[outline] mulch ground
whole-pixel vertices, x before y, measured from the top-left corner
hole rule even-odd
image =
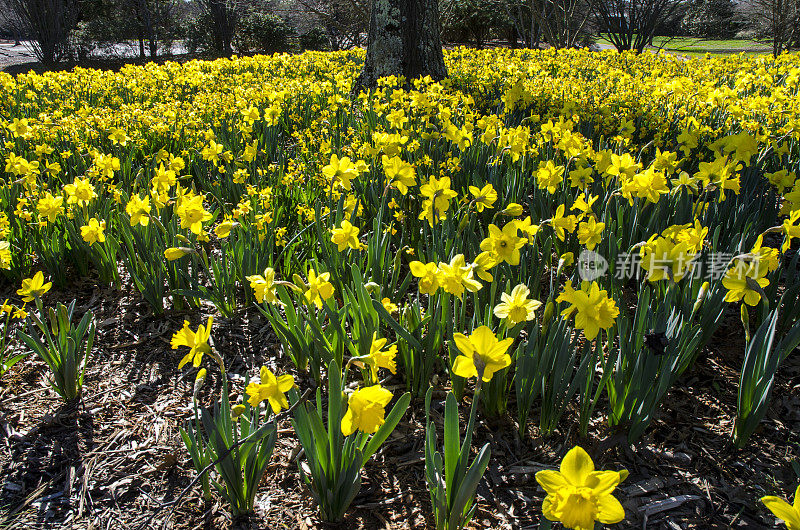
[[[362,488],[343,524],[326,526],[319,521],[309,494],[303,489],[294,460],[298,447],[287,419],[279,425],[279,440],[257,499],[257,512],[251,519],[234,521],[219,499],[205,504],[198,485],[177,506],[160,509],[162,503],[175,499],[196,475],[177,430],[190,416],[194,371],[176,369],[183,352],[171,351],[168,340],[187,318],[195,325],[205,319],[201,313],[169,313],[155,319],[133,293],[97,288],[90,280],[47,295],[46,301],[77,299],[79,314],[91,308],[98,320],[98,342],[88,364],[82,403],[66,406],[46,384],[44,363],[31,356],[0,379],[0,526],[8,528],[430,528],[430,504],[424,478],[424,406],[413,403],[402,422],[362,473]],[[800,365],[797,354],[788,358],[780,370],[768,415],[746,449],[736,450],[730,442],[743,347],[738,318],[732,317],[665,399],[659,417],[634,447],[608,431],[603,417],[593,422],[588,440],[577,439],[577,422],[567,417],[562,431],[543,439],[532,426],[529,437],[520,441],[512,417],[477,425],[474,445],[490,442],[493,457],[480,489],[473,528],[537,528],[543,495],[534,478],[536,470],[556,467],[563,453],[577,442],[590,452],[599,468],[628,468],[630,476],[617,492],[628,518],[616,528],[772,528],[776,519],[756,500],[765,494],[790,494],[799,478],[794,468],[800,430]],[[233,392],[242,395],[245,373],[255,374],[262,363],[287,372],[292,367],[278,356],[278,344],[267,323],[254,310],[232,320],[215,319],[213,337],[234,378]],[[219,395],[219,378],[210,368],[203,399]],[[443,391],[435,395],[434,409],[442,410]],[[386,382],[400,390],[400,379]]]

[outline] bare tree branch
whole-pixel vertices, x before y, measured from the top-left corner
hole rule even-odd
[[[29,34],[33,39],[33,46],[34,52],[39,60],[48,66],[69,57],[69,36],[77,21],[77,2],[73,0],[4,0],[7,5],[21,25],[20,33]]]
[[[748,0],[742,4],[742,9],[747,17],[754,23],[757,33],[757,37],[772,44],[773,53],[776,57],[784,51],[800,46],[800,0]]]
[[[620,51],[633,50],[640,54],[651,43],[657,30],[661,27],[677,24],[682,16],[687,5],[686,0],[594,0],[596,20],[599,32],[608,38],[611,43]]]

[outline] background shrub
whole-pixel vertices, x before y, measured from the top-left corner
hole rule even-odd
[[[330,49],[330,41],[326,32],[322,28],[316,27],[299,36],[299,40],[300,48],[303,50],[326,51]]]
[[[234,46],[239,53],[275,53],[292,51],[295,45],[297,35],[293,27],[279,17],[270,14],[259,12],[250,12],[241,18],[238,30],[233,40]]]
[[[189,54],[195,54],[201,52],[207,52],[213,49],[213,40],[210,29],[210,17],[205,14],[188,20],[183,30],[184,44]]]

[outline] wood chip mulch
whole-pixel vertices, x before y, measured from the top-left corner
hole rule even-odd
[[[78,315],[91,308],[98,321],[97,343],[88,364],[82,402],[66,406],[46,384],[46,365],[31,355],[0,379],[0,528],[20,528],[264,528],[277,529],[344,528],[431,528],[430,503],[424,478],[424,406],[414,402],[399,426],[362,473],[362,488],[343,524],[321,524],[309,495],[302,486],[294,459],[298,443],[286,418],[279,424],[279,440],[257,499],[256,513],[248,520],[233,520],[219,497],[204,503],[199,485],[176,507],[158,510],[161,503],[174,499],[196,475],[177,429],[192,415],[191,402],[194,371],[176,369],[182,353],[170,349],[169,339],[186,318],[196,326],[204,315],[170,312],[158,318],[131,292],[110,290],[85,281],[66,291],[48,293],[46,301],[77,299]],[[561,456],[576,442],[591,452],[599,469],[628,469],[631,475],[616,493],[626,509],[626,520],[614,528],[773,528],[776,520],[757,500],[765,494],[791,495],[799,479],[797,453],[800,436],[800,355],[791,355],[780,368],[768,415],[745,450],[735,450],[730,441],[744,343],[735,318],[718,332],[710,346],[667,395],[657,419],[639,442],[631,446],[622,437],[609,433],[603,417],[593,421],[588,440],[578,440],[576,418],[566,417],[560,432],[546,439],[532,426],[526,440],[519,440],[512,416],[477,425],[474,445],[491,442],[492,459],[480,489],[473,528],[537,529],[544,495],[533,477],[538,470],[557,467]],[[233,392],[242,395],[245,373],[255,374],[261,364],[292,372],[290,361],[280,359],[278,342],[265,321],[254,310],[232,320],[216,319],[213,337],[234,378]],[[207,362],[210,374],[202,394],[206,403],[219,394],[219,378]],[[435,394],[434,417],[442,410],[443,391]],[[401,380],[390,379],[386,385],[401,390]],[[301,387],[308,383],[297,375]]]

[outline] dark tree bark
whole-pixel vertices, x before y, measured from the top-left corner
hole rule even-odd
[[[364,66],[354,86],[354,91],[376,87],[378,78],[392,75],[405,77],[406,81],[429,75],[435,80],[441,80],[448,76],[444,61],[440,37],[440,27],[437,0],[372,0],[371,5],[367,53]]]
[[[506,29],[509,46],[513,49],[518,48],[518,37],[517,32],[515,26],[512,24],[508,25]]]
[[[234,33],[239,19],[240,11],[239,0],[201,0],[202,5],[210,16],[212,23],[212,36],[216,52],[221,55],[228,56],[233,55],[232,42]]]
[[[144,40],[147,40],[150,55],[151,59],[157,56],[157,42],[153,20],[152,6],[145,0],[137,0],[135,5],[136,9],[139,28],[138,29],[140,53],[141,58],[145,58],[144,51]]]

